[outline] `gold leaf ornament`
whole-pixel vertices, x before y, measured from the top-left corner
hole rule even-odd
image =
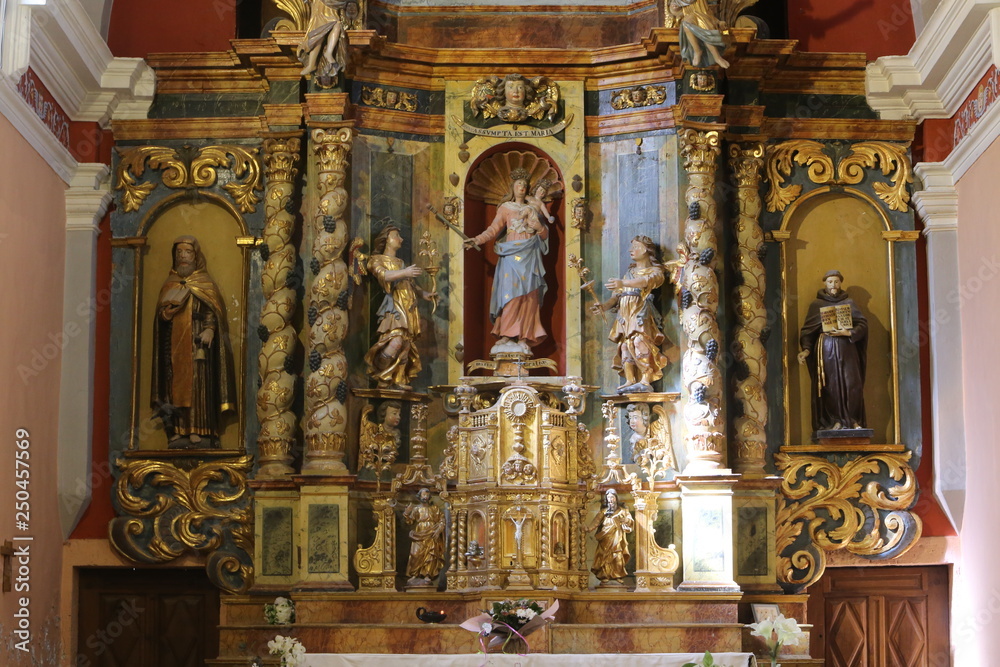
[[[917,486],[914,472],[908,464],[912,453],[883,453],[863,455],[840,466],[824,458],[776,453],[775,462],[784,479],[781,488],[784,500],[776,516],[776,549],[779,561],[778,575],[781,581],[792,586],[807,586],[819,579],[825,569],[825,552],[842,549],[863,557],[899,555],[915,543],[922,531],[920,517],[907,511],[915,503]],[[862,483],[863,476],[878,474],[883,468],[890,479],[901,483],[887,488],[883,482],[872,480]],[[809,541],[788,555],[787,550],[798,542],[804,530]]]

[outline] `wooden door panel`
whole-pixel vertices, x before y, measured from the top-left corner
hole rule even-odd
[[[901,667],[922,667],[927,665],[927,600],[922,598],[886,598],[886,655],[889,663]]]
[[[219,592],[208,580],[204,571],[175,569],[138,570],[94,569],[81,571],[78,622],[79,632],[77,664],[93,667],[200,667],[218,655]]]
[[[881,566],[862,568],[829,568],[817,585],[810,590],[808,617],[814,626],[811,649],[812,655],[823,655],[829,667],[939,667],[950,664],[949,625],[949,575],[947,566],[898,567]]]
[[[867,667],[868,655],[866,637],[868,636],[869,624],[868,601],[864,598],[847,599],[828,601],[826,609],[827,624],[830,629],[825,658],[829,667]]]

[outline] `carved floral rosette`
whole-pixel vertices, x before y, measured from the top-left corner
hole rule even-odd
[[[306,411],[305,432],[306,448],[303,473],[345,474],[349,472],[343,462],[346,446],[347,361],[343,348],[348,326],[347,305],[349,275],[343,255],[348,242],[348,225],[345,218],[350,196],[345,186],[347,164],[353,136],[350,128],[328,129],[312,130],[311,137],[317,166],[319,203],[313,217],[314,238],[310,266],[314,279],[311,286],[308,312],[309,334],[307,360],[309,371],[306,381]]]
[[[265,222],[261,250],[264,263],[261,279],[263,300],[260,334],[263,343],[258,359],[260,385],[257,394],[257,415],[260,426],[258,445],[261,465],[258,478],[275,477],[292,473],[291,454],[296,418],[291,408],[294,397],[295,376],[289,372],[288,363],[293,357],[297,343],[297,334],[291,323],[297,304],[297,295],[294,287],[297,252],[291,241],[295,228],[295,215],[293,207],[293,195],[301,140],[293,138],[266,138],[263,143],[265,155]]]
[[[828,458],[807,454],[781,452],[775,455],[776,468],[784,477],[781,487],[782,499],[776,518],[776,546],[779,582],[787,590],[796,592],[818,580],[825,570],[826,560],[825,552],[842,549],[867,559],[885,559],[901,555],[913,545],[921,534],[922,523],[918,515],[910,511],[915,503],[918,487],[915,473],[909,464],[911,453],[907,451],[875,451],[859,454],[831,454]]]
[[[156,564],[169,562],[191,551],[206,555],[206,571],[213,584],[226,591],[236,593],[246,591],[253,583],[253,509],[247,476],[252,467],[252,457],[246,455],[224,460],[194,463],[189,468],[158,460],[119,460],[115,463],[121,471],[114,488],[113,501],[119,516],[111,521],[108,536],[115,549],[128,559],[141,563]]]

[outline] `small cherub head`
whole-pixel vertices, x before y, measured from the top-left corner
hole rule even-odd
[[[379,406],[377,414],[378,422],[389,428],[397,428],[401,421],[402,404],[398,401],[390,400],[388,401],[383,401]]]

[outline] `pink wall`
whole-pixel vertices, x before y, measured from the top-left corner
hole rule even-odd
[[[5,160],[0,160],[0,264],[3,268],[4,287],[0,292],[0,311],[5,326],[0,327],[0,500],[0,541],[16,536],[32,536],[34,541],[14,544],[29,544],[30,592],[0,595],[0,620],[6,665],[55,664],[58,648],[59,576],[62,543],[57,504],[57,452],[60,357],[56,342],[62,328],[62,307],[65,219],[65,185],[4,117],[0,117],[0,146],[4,147]],[[29,430],[29,461],[30,527],[26,532],[15,527],[15,472],[16,430],[21,428]],[[37,658],[33,663],[26,653],[12,649],[11,629],[20,597],[29,595],[31,645]],[[18,565],[15,560],[14,573],[17,578]]]
[[[961,299],[967,466],[966,504],[961,535],[962,565],[958,568],[952,622],[956,664],[989,664],[1000,654],[1000,571],[997,564],[1000,547],[1000,523],[997,518],[997,509],[1000,505],[1000,442],[998,438],[998,378],[1000,374],[1000,349],[997,344],[997,333],[1000,329],[1000,226],[997,219],[996,174],[1000,171],[1000,143],[994,142],[959,182],[959,258],[960,284],[955,287],[955,298]]]

